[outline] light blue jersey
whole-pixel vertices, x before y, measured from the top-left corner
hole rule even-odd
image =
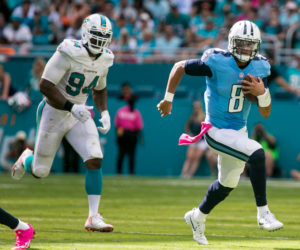
[[[205,51],[201,59],[202,62],[209,67],[212,73],[212,77],[206,77],[206,82],[207,88],[205,92],[206,117],[206,121],[218,128],[222,128],[238,130],[247,125],[247,118],[249,114],[251,103],[243,95],[241,87],[241,80],[248,74],[258,77],[262,79],[266,77],[270,74],[270,65],[266,58],[259,55],[254,58],[244,69],[240,69],[234,59],[231,53],[227,51],[219,49],[210,49]]]

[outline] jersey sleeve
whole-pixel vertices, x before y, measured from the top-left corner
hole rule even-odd
[[[269,87],[269,82],[267,77],[263,78],[262,80],[266,89],[267,88]]]
[[[104,89],[106,86],[106,80],[108,72],[108,69],[106,69],[100,77],[97,84],[94,89],[99,91],[100,90]]]
[[[263,77],[268,77],[271,73],[271,67],[268,61],[264,61],[264,70],[265,68],[264,72]]]
[[[113,65],[114,59],[114,55],[112,51],[108,49],[105,49],[104,54],[104,60],[106,67],[111,67]]]
[[[263,79],[263,78],[268,77],[271,73],[271,68],[270,64],[266,58],[260,55],[259,55],[253,59],[256,62],[255,67],[257,71],[257,76],[258,76]]]
[[[187,60],[185,64],[185,70],[186,74],[194,76],[207,76],[211,77],[212,75],[212,73],[209,67],[200,59],[189,59],[191,60]]]
[[[63,54],[62,52],[56,51],[47,63],[43,73],[42,76],[43,79],[47,80],[56,85],[58,84],[66,72],[67,71],[69,70],[70,66],[70,62],[67,55]]]

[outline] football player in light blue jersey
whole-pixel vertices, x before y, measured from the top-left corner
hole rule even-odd
[[[192,226],[194,240],[206,246],[208,242],[204,234],[206,217],[215,206],[227,197],[232,190],[238,185],[240,174],[244,171],[245,162],[250,163],[250,179],[252,184],[257,206],[257,220],[260,228],[272,231],[282,228],[283,224],[275,218],[268,208],[266,196],[265,154],[260,144],[248,137],[246,125],[251,103],[246,97],[250,99],[249,94],[258,104],[258,108],[261,115],[266,118],[270,115],[271,107],[271,99],[269,91],[266,87],[266,78],[270,73],[270,65],[266,59],[258,54],[261,38],[259,28],[252,22],[246,20],[235,23],[231,28],[228,39],[228,50],[214,49],[206,50],[201,59],[195,59],[177,62],[171,70],[164,99],[157,106],[163,117],[170,114],[175,90],[184,74],[196,76],[205,76],[207,87],[205,92],[206,122],[212,127],[205,133],[205,138],[210,148],[218,154],[218,179],[210,185],[206,194],[199,207],[187,212],[184,217],[186,222]]]

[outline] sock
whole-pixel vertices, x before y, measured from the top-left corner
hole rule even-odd
[[[97,215],[99,206],[100,201],[100,197],[102,193],[102,184],[103,180],[102,175],[102,170],[101,168],[99,169],[87,169],[85,177],[85,188],[87,195],[88,193],[89,207],[89,216]]]
[[[206,216],[207,218],[208,214],[205,214],[200,211],[200,209],[196,209],[194,213],[194,218],[199,221],[204,222],[206,221]]]
[[[101,195],[88,195],[89,209],[89,217],[92,216],[96,215],[98,212],[99,205],[100,203]]]
[[[260,149],[256,151],[249,157],[248,163],[250,164],[250,179],[254,193],[255,198],[257,207],[261,207],[267,205],[266,192],[266,180],[265,159],[265,154],[263,149]]]
[[[0,224],[3,224],[9,227],[13,230],[14,229],[18,226],[19,220],[15,217],[10,214],[1,208],[0,209]]]
[[[199,206],[200,211],[205,214],[209,214],[209,213],[215,206],[226,198],[233,189],[233,188],[226,187],[221,185],[217,179],[216,181],[211,184],[208,189],[205,197]]]
[[[19,219],[19,223],[18,226],[14,229],[15,231],[20,230],[27,230],[29,228],[28,224],[23,222],[20,220]]]
[[[87,169],[85,177],[85,189],[87,194],[90,195],[101,195],[102,193],[102,184],[103,180],[102,175],[102,169]]]
[[[31,155],[29,156],[27,156],[24,160],[23,165],[24,163],[24,168],[26,172],[31,174],[31,168],[33,160],[33,157],[35,156]]]
[[[265,212],[269,211],[268,205],[263,206],[257,207],[257,212],[259,216],[259,217],[263,215]]]

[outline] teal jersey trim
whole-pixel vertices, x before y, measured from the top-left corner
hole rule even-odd
[[[31,169],[34,156],[35,155],[31,155],[29,156],[25,159],[24,168],[27,173],[31,174]]]
[[[42,114],[44,108],[46,104],[46,100],[43,100],[39,105],[37,111],[37,127],[36,132],[35,143],[36,145],[36,142],[38,134],[39,127]]]
[[[219,151],[234,157],[246,162],[249,160],[249,156],[248,156],[245,154],[229,147],[218,142],[213,139],[207,134],[205,134],[205,138],[209,146],[210,146],[218,151]]]
[[[106,27],[106,21],[104,16],[100,14],[99,13],[101,20],[101,27],[107,28]]]

